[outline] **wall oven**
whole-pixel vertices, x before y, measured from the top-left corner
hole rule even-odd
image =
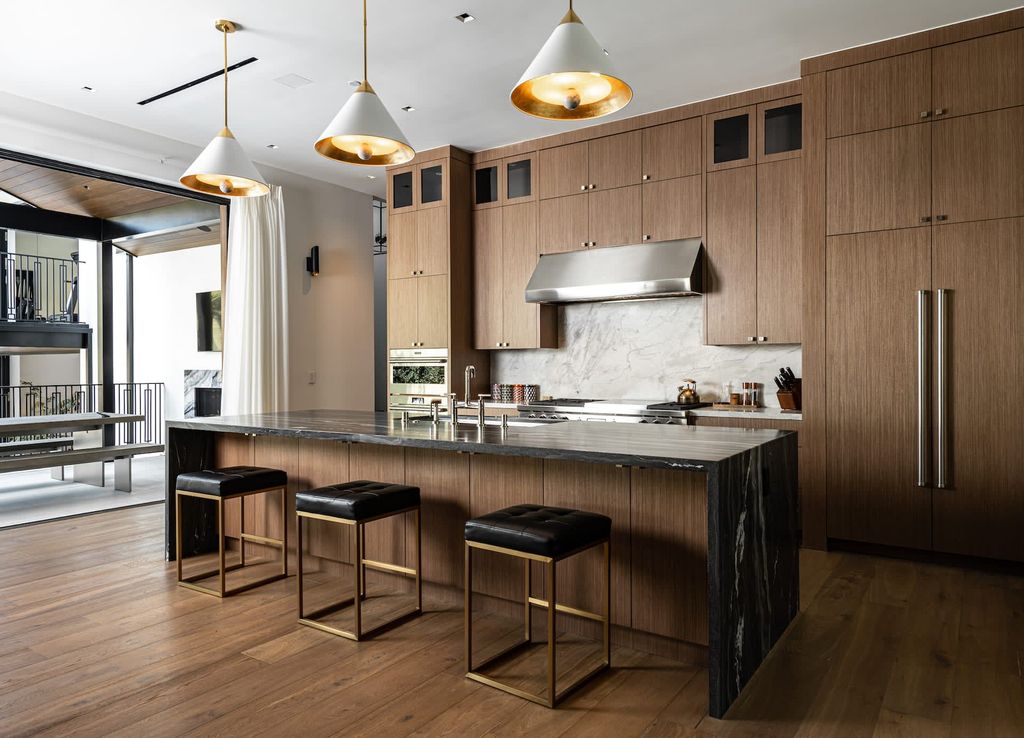
[[[388,408],[397,410],[429,408],[432,399],[439,399],[444,403],[450,390],[450,369],[447,349],[391,349],[389,353]]]

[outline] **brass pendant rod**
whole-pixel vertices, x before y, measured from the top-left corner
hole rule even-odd
[[[222,31],[223,37],[224,80],[224,128],[228,129],[228,66],[227,43],[227,37],[228,35],[227,28],[226,25]]]
[[[363,0],[363,81],[367,82],[367,0]]]

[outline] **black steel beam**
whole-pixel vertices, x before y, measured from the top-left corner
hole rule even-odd
[[[20,205],[0,203],[0,227],[66,237],[86,239],[98,241],[103,238],[103,221],[100,219]]]

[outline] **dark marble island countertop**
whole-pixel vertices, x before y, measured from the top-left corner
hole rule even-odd
[[[167,421],[167,427],[172,428],[304,438],[536,457],[703,471],[789,434],[785,431],[626,423],[566,422],[529,426],[512,425],[504,430],[496,425],[487,425],[482,430],[473,425],[442,423],[435,425],[428,420],[416,420],[403,424],[399,415],[365,411],[312,410],[228,417],[209,417]]]

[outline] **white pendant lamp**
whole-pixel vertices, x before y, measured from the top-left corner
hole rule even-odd
[[[367,80],[367,39],[366,0],[363,0],[363,80],[319,137],[314,146],[317,152],[325,157],[351,164],[380,166],[400,164],[409,161],[415,156],[415,152]]]
[[[572,0],[569,0],[569,9],[510,94],[511,102],[523,112],[536,117],[561,120],[576,120],[600,117],[621,109],[632,99],[632,89],[615,72],[604,50],[573,10]]]
[[[244,197],[262,196],[269,192],[269,187],[263,180],[228,127],[228,87],[227,34],[237,31],[237,25],[232,21],[220,19],[215,22],[215,28],[223,34],[224,62],[224,126],[180,178],[181,184],[190,189],[208,194]]]

